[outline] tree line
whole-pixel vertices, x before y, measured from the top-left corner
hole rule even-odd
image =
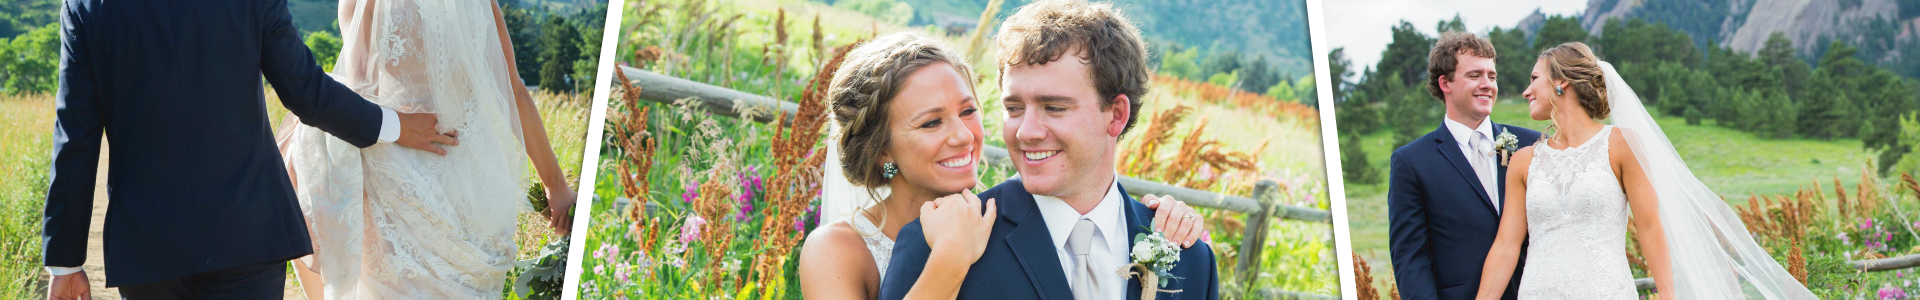
[[[1866,149],[1880,152],[1879,167],[1883,172],[1911,150],[1913,143],[1900,140],[1900,117],[1920,109],[1920,82],[1863,59],[1858,47],[1833,40],[1817,55],[1795,53],[1796,48],[1784,34],[1774,32],[1763,48],[1749,53],[1709,42],[1702,47],[1683,31],[1637,18],[1608,20],[1597,34],[1589,34],[1573,16],[1552,16],[1531,35],[1526,30],[1495,28],[1485,34],[1496,47],[1498,82],[1503,97],[1517,97],[1530,81],[1528,76],[1540,50],[1574,40],[1588,43],[1602,59],[1612,63],[1653,114],[1682,117],[1691,125],[1707,124],[1745,131],[1765,139],[1861,139]],[[1436,128],[1445,111],[1442,105],[1424,91],[1427,52],[1437,40],[1422,33],[1405,20],[1391,30],[1393,38],[1377,64],[1360,70],[1358,81],[1348,81],[1356,72],[1341,48],[1329,53],[1345,179],[1367,185],[1380,182],[1385,173],[1369,164],[1358,137],[1380,131],[1391,132],[1395,146],[1403,145]],[[1436,31],[1466,31],[1458,16],[1436,24]]]

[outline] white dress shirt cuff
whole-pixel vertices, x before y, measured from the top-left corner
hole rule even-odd
[[[381,143],[388,143],[396,141],[400,136],[400,126],[397,113],[391,109],[382,107],[382,121],[380,124],[380,129],[377,141]]]
[[[76,273],[82,271],[82,267],[65,267],[47,266],[46,269],[51,275],[56,276],[62,276],[71,274]]]

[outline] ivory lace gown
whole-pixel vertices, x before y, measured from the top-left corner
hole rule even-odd
[[[520,136],[510,78],[491,0],[341,0],[339,19],[344,45],[332,76],[368,100],[403,113],[435,113],[440,131],[458,130],[460,146],[443,146],[445,157],[388,143],[358,149],[309,126],[295,127],[286,157],[297,175],[298,195],[312,232],[316,254],[312,265],[324,278],[327,299],[496,299],[501,297],[506,274],[515,261],[517,214],[531,209],[524,198],[526,157]]]
[[[1611,166],[1608,148],[1612,127],[1608,126],[1583,144],[1565,149],[1554,149],[1543,145],[1535,148],[1535,156],[1528,170],[1526,209],[1529,248],[1517,297],[1521,299],[1634,299],[1637,294],[1625,255],[1628,203]]]

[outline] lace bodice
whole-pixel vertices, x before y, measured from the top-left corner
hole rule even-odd
[[[884,235],[882,231],[862,214],[857,213],[848,219],[849,223],[862,238],[866,246],[874,260],[879,271],[880,277],[884,280],[889,262],[891,253],[894,246],[894,241]]]
[[[1525,204],[1529,246],[1518,295],[1520,299],[1632,299],[1637,297],[1625,253],[1625,245],[1628,211],[1626,198],[1610,163],[1608,137],[1613,133],[1610,125],[1583,144],[1565,149],[1554,149],[1543,145],[1534,148],[1535,157],[1528,169]]]

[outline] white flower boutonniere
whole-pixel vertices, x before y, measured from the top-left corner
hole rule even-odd
[[[1496,136],[1495,141],[1496,152],[1499,152],[1500,166],[1507,166],[1511,157],[1518,149],[1517,137],[1508,130],[1503,128],[1501,133]]]
[[[1177,278],[1169,272],[1180,259],[1181,247],[1167,239],[1164,233],[1156,232],[1150,234],[1136,234],[1133,240],[1130,256],[1133,263],[1117,271],[1125,278],[1130,279],[1138,277],[1142,287],[1142,300],[1152,300],[1158,292],[1180,292],[1180,290],[1160,290],[1168,283],[1170,279]]]

